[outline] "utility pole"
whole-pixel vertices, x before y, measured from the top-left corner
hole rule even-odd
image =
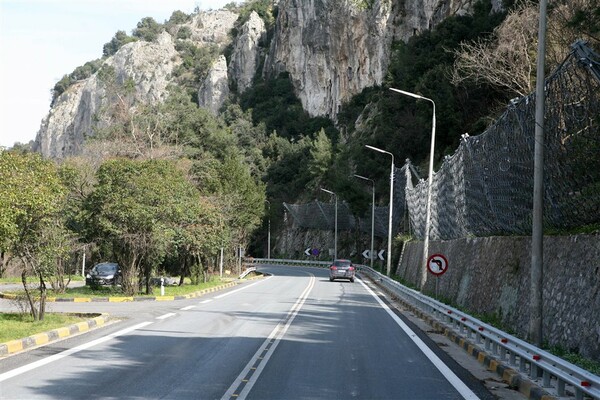
[[[543,340],[543,220],[543,199],[544,187],[543,183],[544,175],[544,116],[545,94],[545,75],[544,71],[545,61],[546,19],[547,0],[540,0],[539,17],[538,45],[537,54],[536,93],[535,132],[534,163],[534,181],[532,227],[531,282],[530,305],[529,338],[534,345],[541,347]]]

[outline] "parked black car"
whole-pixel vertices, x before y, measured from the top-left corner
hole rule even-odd
[[[109,285],[114,285],[121,284],[122,277],[121,274],[121,270],[118,264],[109,262],[105,262],[97,264],[90,270],[86,276],[86,285],[92,286]]]

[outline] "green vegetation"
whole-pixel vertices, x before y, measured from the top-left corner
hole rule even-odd
[[[544,348],[551,353],[563,359],[588,371],[596,375],[600,375],[600,362],[597,360],[589,359],[581,356],[577,351],[573,350],[567,350],[563,348],[556,346]]]
[[[65,314],[60,314],[48,313],[43,321],[36,321],[29,315],[20,314],[0,313],[0,343],[2,343],[26,337],[47,331],[59,328],[87,320],[89,317]]]
[[[52,94],[51,107],[53,106],[58,97],[68,89],[72,85],[77,82],[88,78],[98,71],[102,65],[104,61],[103,59],[98,59],[93,61],[87,62],[82,66],[77,67],[74,71],[67,75],[64,75],[55,85],[52,90]]]
[[[151,17],[145,17],[138,23],[136,28],[132,32],[134,37],[138,38],[145,41],[152,42],[156,41],[159,34],[163,31],[164,27],[163,25],[157,22]]]

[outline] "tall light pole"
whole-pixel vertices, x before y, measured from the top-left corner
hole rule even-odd
[[[387,262],[387,276],[391,276],[391,269],[392,247],[392,225],[393,209],[394,171],[395,167],[394,162],[394,155],[391,153],[381,149],[369,145],[365,145],[365,147],[378,152],[390,155],[392,159],[391,165],[390,180],[390,194],[389,207],[388,230],[388,237]]]
[[[370,262],[370,267],[373,268],[374,250],[374,231],[375,197],[375,185],[374,180],[360,175],[354,174],[355,177],[364,180],[372,182],[372,208],[371,215],[372,213],[371,224],[371,237],[370,256],[369,254]]]
[[[271,256],[271,231],[270,212],[270,208],[271,204],[270,201],[265,199],[265,201],[268,205],[268,239],[267,259],[270,260]]]
[[[547,0],[540,0],[537,60],[536,87],[535,138],[534,155],[534,178],[532,228],[531,285],[529,334],[531,342],[541,348],[543,340],[543,213],[543,199],[544,187],[543,180],[544,158],[544,130],[545,76],[544,71],[545,59],[546,26]]]
[[[425,233],[423,249],[423,258],[421,274],[421,288],[424,286],[427,275],[427,265],[429,241],[431,217],[431,203],[432,191],[433,169],[435,142],[436,119],[435,106],[435,102],[431,99],[409,92],[393,88],[390,88],[392,91],[418,99],[425,100],[431,102],[433,106],[432,129],[431,138],[430,157],[428,179],[427,203],[426,210]]]
[[[337,259],[337,246],[338,218],[338,199],[337,194],[329,190],[322,188],[321,189],[321,190],[334,196],[335,198],[335,218],[334,227],[335,225],[334,232],[334,260]]]

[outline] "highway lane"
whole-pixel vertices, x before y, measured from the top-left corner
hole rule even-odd
[[[418,336],[403,329],[397,315],[390,311],[359,282],[329,282],[325,270],[307,268],[270,266],[261,268],[275,276],[200,298],[164,303],[94,304],[94,307],[120,307],[122,315],[131,314],[127,320],[93,332],[0,360],[0,399],[38,398],[59,399],[100,398],[301,399],[361,398],[366,399],[433,399],[492,398],[478,382],[454,365],[449,370],[435,365],[414,340]],[[92,304],[64,304],[59,307],[86,307]]]

